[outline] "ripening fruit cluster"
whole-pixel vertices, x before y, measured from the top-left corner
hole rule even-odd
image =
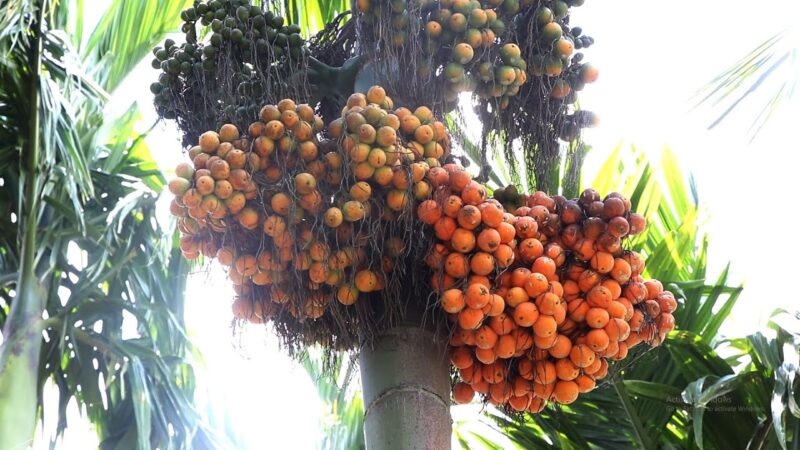
[[[249,154],[247,140],[240,138],[239,130],[234,125],[226,124],[218,132],[210,131],[201,135],[197,146],[192,147],[188,153],[191,162],[178,164],[175,171],[177,176],[169,182],[168,188],[175,197],[170,204],[171,213],[178,218],[178,225],[182,234],[180,246],[186,259],[196,259],[201,253],[206,256],[212,256],[217,253],[218,247],[215,241],[210,238],[209,232],[223,232],[226,228],[226,219],[232,216],[243,223],[251,223],[257,215],[252,208],[245,207],[248,201],[256,198],[257,188],[245,166],[255,161],[257,157]]]
[[[331,272],[322,269],[318,263],[329,256],[327,243],[316,240],[312,230],[323,211],[324,196],[316,183],[333,182],[337,187],[341,177],[341,159],[335,153],[322,155],[317,135],[323,128],[323,123],[310,106],[287,99],[275,105],[264,106],[260,112],[260,120],[252,123],[243,137],[235,125],[224,124],[218,132],[211,131],[201,134],[198,145],[188,151],[193,164],[182,163],[176,170],[178,177],[169,183],[170,191],[176,196],[172,203],[172,213],[179,217],[182,251],[189,260],[199,256],[216,257],[221,264],[230,267],[228,275],[241,299],[233,307],[237,314],[255,321],[265,318],[264,302],[254,302],[252,298],[269,296],[275,304],[285,303],[289,298],[287,269],[293,268],[308,291],[318,291],[322,283],[331,282]],[[324,302],[321,295],[312,293],[302,302],[286,306],[293,316],[317,318],[322,314]]]
[[[392,187],[396,190],[405,192],[413,181],[413,191],[416,198],[427,198],[431,188],[422,180],[428,167],[440,166],[439,161],[449,155],[449,140],[444,123],[434,118],[432,111],[423,105],[412,112],[404,107],[395,109],[382,88],[375,86],[365,94],[356,93],[349,97],[341,118],[335,120],[327,127],[334,138],[343,137],[343,149],[348,161],[351,173],[360,181],[371,181],[382,187]],[[411,164],[412,180],[408,179],[404,171],[395,170],[401,164]],[[390,201],[389,206],[396,211],[400,205]],[[401,197],[401,192],[394,192],[393,196]]]
[[[532,12],[526,16],[528,29],[532,28],[537,39],[529,39],[524,44],[523,56],[528,59],[530,75],[541,80],[542,86],[552,100],[559,101],[571,105],[576,103],[578,93],[588,84],[596,81],[599,74],[598,69],[590,64],[583,62],[583,53],[575,51],[587,48],[595,42],[592,37],[584,35],[580,27],[569,25],[569,9],[573,6],[580,6],[583,1],[569,1],[556,0],[535,2],[532,6]],[[578,111],[573,114],[566,114],[558,132],[561,139],[570,142],[579,136],[581,128],[595,125],[597,120],[594,114],[587,111]]]
[[[471,402],[476,391],[486,396],[491,403],[520,411],[538,412],[550,401],[562,404],[572,403],[580,393],[589,392],[608,371],[608,360],[623,360],[630,349],[641,342],[658,346],[675,324],[672,313],[677,306],[674,296],[655,280],[644,281],[641,275],[645,265],[639,253],[622,249],[625,237],[644,231],[645,218],[630,211],[630,202],[615,192],[602,200],[594,190],[587,190],[575,201],[538,192],[530,196],[520,196],[523,204],[510,214],[496,199],[488,199],[484,188],[459,167],[449,163],[441,168],[432,168],[429,175],[435,188],[433,198],[418,205],[418,218],[433,228],[439,242],[425,261],[434,272],[431,283],[440,294],[440,306],[457,326],[450,341],[452,361],[462,380],[454,386],[453,397],[458,403]]]
[[[226,267],[237,296],[232,306],[235,317],[257,323],[273,320],[317,321],[334,305],[351,306],[364,294],[385,291],[410,255],[409,230],[435,236],[434,244],[423,260],[432,273],[430,283],[455,330],[450,340],[451,360],[462,380],[454,386],[454,400],[468,403],[478,391],[492,403],[520,411],[540,411],[549,400],[568,405],[608,372],[608,360],[622,360],[636,344],[659,345],[675,324],[676,299],[657,280],[643,280],[644,262],[639,254],[623,249],[624,238],[643,232],[646,220],[630,210],[630,201],[613,192],[603,199],[589,188],[576,201],[544,194],[522,195],[511,187],[495,191],[495,199],[458,164],[440,164],[449,151],[449,139],[442,123],[433,118],[428,108],[395,108],[381,87],[350,96],[340,118],[326,129],[335,140],[319,140],[324,125],[311,107],[287,99],[261,109],[260,118],[243,133],[231,124],[203,134],[189,153],[192,162],[179,164],[168,188],[175,196],[170,209],[178,217],[183,254],[189,259],[214,256]]]
[[[435,62],[442,61],[444,77],[447,81],[446,100],[454,101],[460,92],[475,91],[481,98],[499,98],[501,106],[508,103],[508,98],[517,94],[520,87],[527,79],[527,64],[521,56],[519,47],[513,43],[506,43],[497,50],[497,41],[503,41],[506,33],[506,25],[503,19],[508,20],[520,11],[520,3],[516,0],[495,0],[482,3],[476,0],[445,0],[440,2],[441,7],[430,12],[425,25],[425,35],[427,39],[427,51]],[[418,69],[420,77],[425,78],[435,71],[434,65],[423,60]],[[447,60],[442,60],[436,56],[449,52]]]
[[[364,94],[352,94],[340,118],[329,125],[327,133],[336,140],[318,140],[324,124],[311,107],[288,99],[261,108],[259,120],[251,124],[243,137],[234,125],[224,125],[219,131],[202,133],[198,144],[188,152],[193,163],[181,163],[168,187],[173,194],[172,211],[179,219],[182,251],[189,260],[202,255],[217,258],[222,265],[229,267],[228,274],[238,296],[232,307],[237,318],[258,322],[267,320],[286,309],[295,320],[320,319],[331,301],[352,306],[362,293],[381,292],[397,261],[405,256],[408,246],[400,237],[406,228],[393,226],[413,221],[413,199],[428,199],[432,189],[426,177],[430,165],[440,166],[439,160],[449,153],[449,140],[442,122],[435,120],[427,107],[419,107],[413,113],[405,108],[392,109],[392,100],[377,85]]]

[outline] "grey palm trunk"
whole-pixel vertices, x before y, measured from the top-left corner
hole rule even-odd
[[[363,347],[359,359],[362,380],[365,411],[364,431],[366,448],[370,450],[402,450],[415,449],[445,450],[450,449],[451,434],[449,361],[447,357],[445,342],[426,329],[414,326],[396,326],[374,340],[373,345]]]

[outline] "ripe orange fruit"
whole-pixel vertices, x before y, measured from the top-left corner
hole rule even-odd
[[[475,248],[476,242],[475,234],[471,231],[463,228],[457,228],[453,233],[450,242],[453,249],[464,254],[470,252]]]
[[[561,380],[556,383],[553,392],[553,397],[558,403],[565,404],[571,404],[576,400],[579,394],[579,386],[573,381]]]
[[[586,299],[589,304],[593,307],[603,308],[607,308],[611,303],[612,299],[612,295],[610,290],[605,287],[601,285],[595,285],[587,294]]]
[[[463,309],[465,304],[464,293],[459,289],[448,289],[442,293],[441,299],[442,309],[451,314],[457,314]]]
[[[428,225],[432,225],[441,218],[443,213],[436,201],[432,200],[426,200],[421,202],[417,209],[417,215],[420,220],[424,223]]]
[[[459,369],[465,369],[473,365],[474,362],[471,350],[467,347],[457,347],[452,349],[450,353],[450,359],[453,366]]]
[[[580,373],[579,369],[568,357],[563,359],[558,359],[555,364],[557,376],[558,380],[574,380]]]
[[[625,320],[618,318],[612,318],[609,322],[603,329],[608,336],[611,341],[625,341],[629,337],[630,333],[630,326]]]
[[[628,218],[629,225],[630,227],[629,234],[636,235],[642,232],[646,227],[646,221],[645,217],[640,214],[636,213],[631,213]]]
[[[488,325],[483,325],[478,329],[474,332],[476,346],[481,349],[489,349],[494,348],[498,340],[498,336]]]
[[[516,351],[516,341],[515,337],[509,334],[499,336],[497,342],[495,346],[495,351],[498,357],[502,359],[508,359],[512,357]]]
[[[515,258],[514,250],[509,246],[504,244],[500,244],[493,254],[494,258],[498,267],[502,268],[506,268],[510,266],[513,262]]]
[[[497,230],[500,235],[501,239],[501,243],[506,244],[510,243],[514,239],[516,235],[516,231],[513,225],[507,222],[503,222],[497,226]]]
[[[531,238],[535,236],[538,230],[538,225],[536,221],[531,217],[527,216],[523,216],[517,218],[515,226],[516,234],[521,239]]]
[[[270,205],[273,211],[277,214],[284,215],[288,214],[292,201],[289,196],[282,192],[279,192],[272,196],[270,201]]]
[[[497,230],[490,228],[486,228],[480,232],[477,238],[477,244],[480,249],[486,252],[492,253],[497,249],[501,242],[500,235]]]
[[[542,274],[537,272],[533,272],[526,278],[523,287],[528,295],[532,298],[536,298],[540,295],[546,292],[549,284],[547,278]]]
[[[509,334],[515,338],[516,352],[514,356],[521,356],[523,351],[524,352],[530,349],[534,346],[534,338],[531,332],[524,328],[516,328]]]
[[[626,306],[622,302],[614,300],[610,302],[606,308],[608,312],[610,317],[613,318],[624,319],[627,313]]]
[[[469,403],[473,400],[475,393],[473,389],[470,385],[463,382],[458,382],[453,388],[453,397],[455,402],[460,404],[464,404]]]
[[[237,218],[240,224],[245,228],[249,230],[253,230],[258,226],[259,220],[259,215],[257,211],[249,207],[245,207],[237,214]]]
[[[480,275],[488,275],[494,271],[494,259],[492,255],[488,253],[484,252],[476,252],[470,259],[470,267],[473,273]]]
[[[531,267],[531,272],[537,272],[542,274],[550,280],[557,280],[556,270],[556,266],[554,261],[550,258],[546,256],[540,256],[534,261]]]
[[[647,289],[644,283],[636,282],[629,282],[623,289],[623,297],[627,299],[634,305],[635,305],[645,300],[647,296]]]
[[[514,380],[511,384],[511,388],[512,388],[516,397],[528,397],[528,395],[533,389],[533,383],[518,375],[514,379]]]
[[[601,281],[600,275],[596,272],[590,269],[587,269],[581,272],[577,282],[581,291],[589,293],[588,292]]]
[[[433,128],[429,125],[419,125],[414,131],[414,139],[421,144],[426,144],[432,141],[434,137],[434,132]]]
[[[666,313],[673,313],[677,308],[677,302],[672,293],[668,291],[664,291],[656,296],[656,300],[659,306],[660,310]]]
[[[477,205],[483,202],[486,198],[486,192],[484,187],[479,183],[475,181],[470,181],[464,188],[461,193],[461,196],[465,204],[470,205]]]
[[[501,208],[494,204],[489,202],[483,202],[479,208],[481,212],[482,218],[483,223],[488,226],[493,228],[497,228],[502,222],[502,217],[503,212]],[[485,190],[484,195],[485,197]]]
[[[656,321],[656,325],[660,332],[667,332],[672,331],[675,327],[675,320],[674,316],[670,313],[662,313],[657,317]]]
[[[555,345],[557,340],[557,336],[555,333],[548,336],[534,336],[534,341],[536,348],[540,350],[545,351]]]
[[[544,251],[542,244],[538,239],[534,238],[527,238],[522,241],[519,245],[519,252],[521,257],[523,261],[528,262],[533,262],[537,258],[543,255]]]
[[[534,303],[527,301],[519,304],[514,308],[512,315],[516,324],[522,327],[530,327],[539,319],[539,311],[537,307]]]
[[[552,315],[555,313],[557,306],[561,304],[561,299],[559,296],[549,292],[545,292],[536,297],[535,301],[536,305],[539,309],[542,314]]]
[[[459,375],[463,381],[469,384],[477,383],[483,381],[482,374],[482,366],[478,364],[474,364],[469,367],[464,369],[459,369]]]
[[[464,205],[460,210],[457,216],[457,219],[460,226],[468,230],[472,230],[476,228],[480,225],[481,221],[481,214],[479,210],[476,206],[470,205]]]
[[[594,352],[599,353],[603,352],[608,348],[610,340],[609,336],[604,329],[593,329],[586,334],[586,343]],[[614,322],[612,320],[607,327]]]
[[[506,378],[507,372],[506,363],[497,361],[493,363],[487,364],[482,368],[482,378],[491,384],[495,384],[500,383]]]
[[[458,313],[458,323],[461,328],[469,330],[474,330],[478,328],[481,324],[485,316],[483,312],[479,309],[476,309],[467,307]]]
[[[499,315],[503,313],[505,309],[505,302],[502,296],[496,294],[492,294],[492,299],[490,303],[490,308],[486,315],[490,317],[494,317]]]
[[[602,274],[605,274],[611,271],[614,266],[614,257],[610,253],[602,252],[596,252],[594,256],[591,259],[591,267],[596,271]]]
[[[523,287],[531,273],[526,267],[520,267],[513,270],[510,274],[510,285],[516,287]],[[502,275],[506,276],[507,272]]]
[[[614,264],[609,274],[616,281],[621,284],[627,283],[631,276],[632,272],[631,266],[628,262],[621,258],[617,258],[614,260]],[[646,285],[645,288],[646,291]]]
[[[449,253],[445,259],[445,272],[449,275],[455,278],[465,278],[469,273],[469,266],[467,258],[463,255],[459,253]]]
[[[464,292],[466,304],[471,308],[480,309],[487,305],[492,300],[492,295],[488,287],[480,284],[470,284]]]
[[[596,358],[595,352],[586,344],[575,344],[570,351],[569,360],[576,366],[580,368],[584,368],[589,366],[593,363]]]
[[[592,307],[586,312],[586,316],[585,320],[587,324],[592,328],[597,328],[597,329],[605,327],[608,322],[610,318],[608,311],[604,309],[600,308]]]
[[[626,343],[624,342],[619,342],[617,351],[612,354],[611,358],[618,361],[624,359],[628,356],[628,347]]]
[[[361,292],[371,292],[375,290],[378,284],[378,280],[377,275],[373,272],[369,270],[361,270],[356,273],[355,278],[355,287]]]
[[[516,325],[512,318],[504,312],[490,318],[489,324],[493,331],[499,335],[503,335],[511,333],[516,327]]]
[[[548,351],[552,357],[559,359],[568,357],[570,352],[572,348],[572,342],[567,336],[559,334],[556,339],[554,345],[548,349]]]
[[[551,316],[541,314],[538,318],[533,325],[533,330],[535,335],[542,338],[551,336],[555,334],[557,327],[557,323],[555,319]]]
[[[647,291],[646,299],[655,299],[664,291],[663,286],[661,282],[657,280],[649,280],[644,282],[645,287]]]
[[[512,287],[506,291],[504,298],[507,305],[511,307],[515,307],[529,300],[528,296],[524,289],[519,287]]]
[[[451,239],[453,235],[457,228],[457,222],[450,217],[445,216],[436,221],[434,225],[434,230],[437,238],[442,241],[447,241]]]
[[[630,225],[628,221],[623,217],[615,217],[610,219],[607,225],[607,233],[612,236],[617,238],[621,238],[627,235],[630,229]]]
[[[481,363],[485,365],[494,363],[497,359],[497,356],[493,347],[484,349],[477,347],[475,349],[475,356]]]
[[[549,385],[553,383],[558,379],[556,367],[554,363],[550,361],[538,361],[535,363],[534,370],[533,379],[536,383],[542,385]],[[534,390],[536,393],[536,388],[534,385]]]
[[[596,385],[594,377],[590,375],[586,374],[581,374],[573,381],[577,384],[579,392],[582,393],[586,393],[592,391]]]

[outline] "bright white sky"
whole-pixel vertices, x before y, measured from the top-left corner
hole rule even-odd
[[[792,257],[800,254],[800,241],[793,236],[800,214],[790,194],[796,187],[799,146],[795,135],[800,102],[795,100],[781,109],[756,141],[748,145],[745,132],[755,112],[753,104],[715,131],[706,131],[710,114],[690,111],[692,94],[717,74],[783,27],[800,23],[800,7],[796,0],[772,0],[755,5],[741,0],[674,1],[631,0],[589,1],[575,12],[571,21],[597,40],[586,57],[601,70],[600,80],[582,93],[581,104],[601,115],[601,125],[584,136],[593,147],[585,166],[586,177],[591,180],[604,160],[621,141],[634,143],[657,159],[661,148],[667,144],[676,152],[685,171],[695,175],[702,204],[709,217],[706,228],[710,235],[709,272],[713,277],[731,260],[732,279],[747,286],[732,317],[722,329],[726,335],[741,335],[756,330],[775,307],[799,308],[800,300],[790,286],[795,277]],[[232,292],[215,269],[191,276],[186,303],[187,328],[206,366],[198,371],[200,407],[207,409],[208,421],[228,424],[244,449],[278,448],[312,449],[320,437],[318,422],[323,411],[314,387],[304,370],[278,350],[276,340],[261,328],[251,328],[245,335],[245,352],[235,351],[230,325]],[[121,111],[137,100],[146,114],[142,129],[154,118],[148,86],[157,74],[145,63],[121,86],[110,109]],[[170,127],[161,125],[147,141],[166,173],[171,171],[181,155],[178,134]],[[89,448],[92,433],[70,429],[62,448]],[[478,420],[475,407],[458,410],[456,420]]]

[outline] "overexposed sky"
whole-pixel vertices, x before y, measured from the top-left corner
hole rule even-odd
[[[678,156],[685,171],[694,175],[708,219],[705,229],[710,233],[709,274],[715,276],[730,260],[733,282],[744,282],[746,287],[732,318],[724,325],[722,333],[739,335],[756,330],[775,307],[799,308],[798,294],[784,287],[794,280],[793,257],[800,254],[800,241],[791,236],[800,216],[793,197],[798,176],[798,143],[795,135],[800,109],[796,100],[783,107],[756,141],[748,145],[746,130],[755,111],[744,111],[714,131],[705,130],[711,116],[705,111],[690,112],[692,94],[714,76],[786,25],[800,24],[800,8],[795,0],[775,0],[756,4],[739,0],[676,1],[590,0],[574,11],[571,22],[595,38],[596,44],[586,52],[587,59],[600,69],[600,79],[581,93],[581,104],[601,115],[601,125],[584,136],[593,149],[586,162],[584,175],[590,180],[607,155],[621,142],[634,143],[657,159],[662,147],[669,146]],[[207,409],[210,422],[227,422],[244,448],[313,448],[319,437],[318,421],[323,411],[314,387],[304,370],[279,351],[275,339],[254,326],[245,334],[244,352],[235,349],[230,325],[232,291],[214,268],[191,276],[187,293],[186,312],[188,331],[203,358],[205,369],[198,367],[200,407]],[[142,130],[154,119],[148,86],[157,74],[145,61],[119,90],[109,109],[121,112],[138,99],[145,115]],[[164,171],[169,173],[182,156],[179,138],[170,125],[161,125],[147,140]],[[459,409],[458,419],[477,418],[477,409]],[[84,448],[70,444],[70,432],[63,448]]]
[[[579,24],[597,40],[588,57],[600,67],[601,78],[583,92],[582,104],[601,114],[601,125],[587,134],[586,139],[595,149],[586,162],[585,173],[590,174],[622,139],[656,155],[665,144],[676,152],[684,169],[694,175],[702,204],[709,216],[706,228],[710,235],[709,275],[715,277],[730,260],[733,283],[745,282],[745,289],[731,318],[722,329],[726,335],[754,332],[777,306],[800,308],[798,295],[786,291],[781,280],[791,280],[795,274],[788,256],[799,254],[800,241],[782,236],[777,230],[792,228],[800,217],[790,198],[797,185],[800,147],[794,134],[800,110],[797,100],[785,104],[755,141],[749,144],[746,131],[763,102],[744,102],[739,112],[712,132],[706,130],[712,116],[703,108],[690,113],[693,94],[708,81],[781,29],[794,24],[800,32],[800,4],[791,0],[761,2],[758,9],[765,14],[755,13],[753,5],[742,1],[622,1],[588,2],[576,11],[573,23]],[[800,34],[795,33],[795,46],[800,48]]]

